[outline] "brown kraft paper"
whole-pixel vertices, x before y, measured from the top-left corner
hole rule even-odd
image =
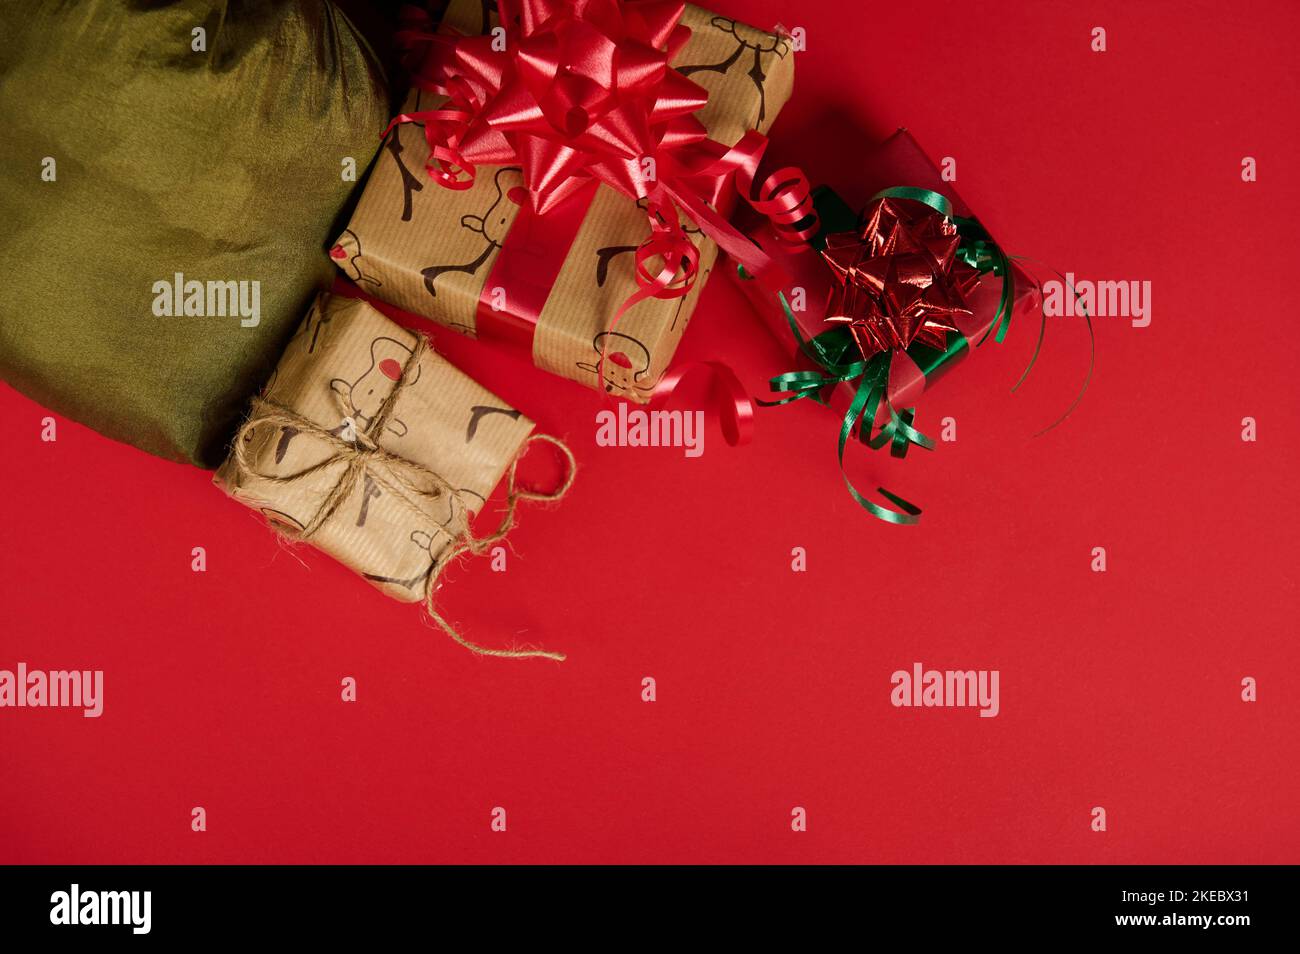
[[[421,336],[399,327],[362,300],[320,295],[293,337],[239,437],[243,452],[232,451],[214,479],[232,498],[260,511],[292,536],[306,536],[313,545],[349,566],[395,599],[414,602],[425,599],[427,579],[463,538],[469,518],[483,505],[528,440],[534,424],[428,348]],[[376,447],[347,486],[350,447]],[[327,433],[315,434],[276,418],[278,406]],[[321,523],[321,510],[336,492],[342,496]],[[380,410],[400,381],[404,382],[386,415]]]
[[[481,166],[472,189],[448,190],[429,178],[423,168],[429,152],[420,123],[404,123],[390,132],[353,216],[331,253],[340,270],[369,295],[475,337],[475,313],[499,248],[510,231],[524,191],[519,167]],[[699,273],[691,292],[677,299],[647,299],[630,308],[606,342],[606,323],[635,290],[634,251],[649,236],[645,212],[623,194],[601,185],[539,317],[532,346],[532,363],[552,373],[639,403],[646,402],[672,358],[716,258],[717,246],[687,220],[681,223],[700,250]],[[709,102],[696,115],[717,141],[731,147],[751,128],[765,133],[793,90],[794,55],[788,41],[688,4],[682,21],[693,33],[672,64],[709,92]],[[483,6],[476,0],[452,0],[443,22],[463,33],[484,32]],[[403,112],[433,108],[441,98],[412,89]],[[597,383],[597,370],[606,344],[605,381]]]

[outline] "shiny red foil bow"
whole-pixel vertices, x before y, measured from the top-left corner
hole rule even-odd
[[[864,358],[886,351],[904,351],[915,341],[943,351],[949,332],[958,332],[972,315],[964,298],[979,284],[979,272],[956,259],[961,240],[951,219],[920,203],[884,198],[876,200],[863,212],[863,222],[857,230],[828,235],[822,254],[837,280],[825,321],[846,324]]]
[[[455,164],[471,176],[477,164],[521,164],[535,211],[544,215],[595,177],[635,199],[646,198],[653,189],[653,159],[708,138],[703,126],[691,114],[706,104],[708,93],[667,64],[690,34],[679,22],[683,4],[664,0],[618,3],[613,0],[529,0],[499,4],[507,35],[462,37],[449,46],[434,46],[439,62],[430,63],[433,76],[467,117],[455,127],[439,130],[452,148]]]

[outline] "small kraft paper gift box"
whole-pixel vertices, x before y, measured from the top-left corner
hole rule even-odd
[[[509,531],[517,500],[558,500],[572,483],[573,456],[556,438],[532,433],[535,424],[432,351],[423,336],[397,326],[363,300],[321,294],[295,333],[214,480],[232,498],[261,512],[287,538],[306,541],[344,563],[392,597],[407,602],[426,601],[430,615],[460,643],[490,655],[564,657],[553,653],[483,649],[461,638],[433,609],[432,597],[441,568],[463,552],[477,553]],[[515,486],[515,465],[532,441],[553,443],[568,462],[569,470],[556,493],[540,493]],[[501,526],[485,538],[472,537],[469,522],[508,473],[507,510]]]
[[[452,0],[431,43],[461,43],[451,80],[415,82],[398,123],[389,131],[353,217],[330,253],[341,271],[366,294],[479,338],[515,348],[544,370],[638,403],[647,402],[668,366],[718,254],[714,240],[738,194],[739,178],[751,182],[768,128],[793,91],[792,42],[691,5],[635,0],[576,5],[502,0],[500,18],[477,0]],[[552,53],[559,59],[537,77],[528,71]],[[711,159],[717,167],[701,178],[695,161]],[[459,99],[429,91],[445,88],[466,91]],[[611,111],[610,100],[622,92],[630,102]],[[619,19],[607,37],[601,16]]]

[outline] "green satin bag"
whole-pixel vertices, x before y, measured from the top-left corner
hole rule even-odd
[[[0,3],[0,260],[7,266],[0,287],[0,377],[49,408],[159,456],[215,468],[250,396],[264,382],[313,296],[335,273],[326,250],[349,197],[376,151],[389,112],[383,73],[368,45],[331,2],[96,2]],[[201,289],[174,314],[173,288],[178,273]]]

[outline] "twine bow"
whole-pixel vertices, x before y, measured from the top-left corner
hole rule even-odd
[[[365,428],[358,428],[340,394],[334,394],[347,427],[331,431],[278,402],[255,396],[250,415],[235,437],[233,457],[239,479],[249,477],[279,485],[295,483],[342,462],[345,469],[310,521],[300,529],[278,522],[273,529],[282,536],[295,541],[308,541],[367,478],[385,490],[417,519],[430,521],[429,504],[446,498],[451,516],[441,526],[452,539],[434,558],[425,579],[423,600],[426,612],[453,640],[476,654],[508,658],[543,658],[564,661],[564,653],[536,650],[489,649],[463,638],[436,610],[434,600],[440,575],[446,566],[465,553],[481,555],[512,530],[519,500],[555,501],[565,496],[573,483],[577,462],[564,442],[547,434],[534,434],[526,439],[507,470],[507,505],[499,527],[484,537],[474,537],[469,526],[469,509],[462,495],[435,471],[382,448],[371,435],[382,433],[412,372],[430,348],[425,337],[420,335],[389,395]],[[333,451],[326,459],[289,475],[263,472],[248,459],[248,447],[254,428],[265,425],[292,429],[324,443]],[[517,465],[535,440],[550,443],[560,451],[567,463],[566,475],[555,491],[544,493],[517,486]]]

